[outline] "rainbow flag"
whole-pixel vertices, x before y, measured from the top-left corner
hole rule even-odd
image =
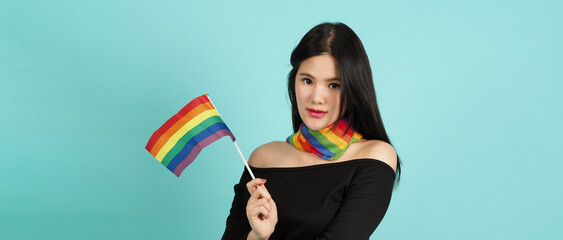
[[[194,99],[185,106],[176,114],[166,121],[158,130],[154,132],[147,144],[146,149],[159,161],[178,177],[188,165],[192,163],[202,149],[219,139],[227,135],[231,137],[232,141],[235,141],[235,137],[224,122],[206,94]]]

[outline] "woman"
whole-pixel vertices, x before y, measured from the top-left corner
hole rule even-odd
[[[368,239],[382,219],[388,207],[396,176],[400,176],[400,162],[385,131],[378,109],[369,61],[359,37],[343,23],[323,23],[313,28],[306,34],[291,54],[292,69],[288,79],[288,89],[292,107],[292,117],[294,133],[287,140],[268,143],[257,148],[250,156],[249,163],[257,178],[253,181],[245,169],[239,184],[235,185],[235,195],[223,239]]]

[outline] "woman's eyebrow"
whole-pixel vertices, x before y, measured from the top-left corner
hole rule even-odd
[[[315,77],[314,78],[311,74],[304,72],[298,74],[301,76],[306,76],[314,79]],[[340,78],[335,77],[335,78],[326,79],[329,81],[340,81]]]
[[[312,78],[314,78],[311,74],[307,73],[303,73],[303,72],[298,75],[302,76],[306,76]]]

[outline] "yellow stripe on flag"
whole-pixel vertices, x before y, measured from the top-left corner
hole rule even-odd
[[[191,129],[205,120],[213,116],[219,116],[218,112],[214,109],[210,109],[204,111],[184,124],[176,133],[175,132],[162,147],[155,157],[160,163],[168,152],[174,147],[181,137],[182,137]]]

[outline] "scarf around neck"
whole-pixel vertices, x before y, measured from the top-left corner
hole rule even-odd
[[[333,160],[339,158],[352,143],[357,141],[362,138],[362,135],[350,127],[346,119],[341,119],[338,123],[336,127],[334,127],[335,123],[317,131],[310,130],[303,122],[301,125],[299,131],[289,136],[286,141],[295,147],[303,151],[312,153],[321,158],[327,160]]]

